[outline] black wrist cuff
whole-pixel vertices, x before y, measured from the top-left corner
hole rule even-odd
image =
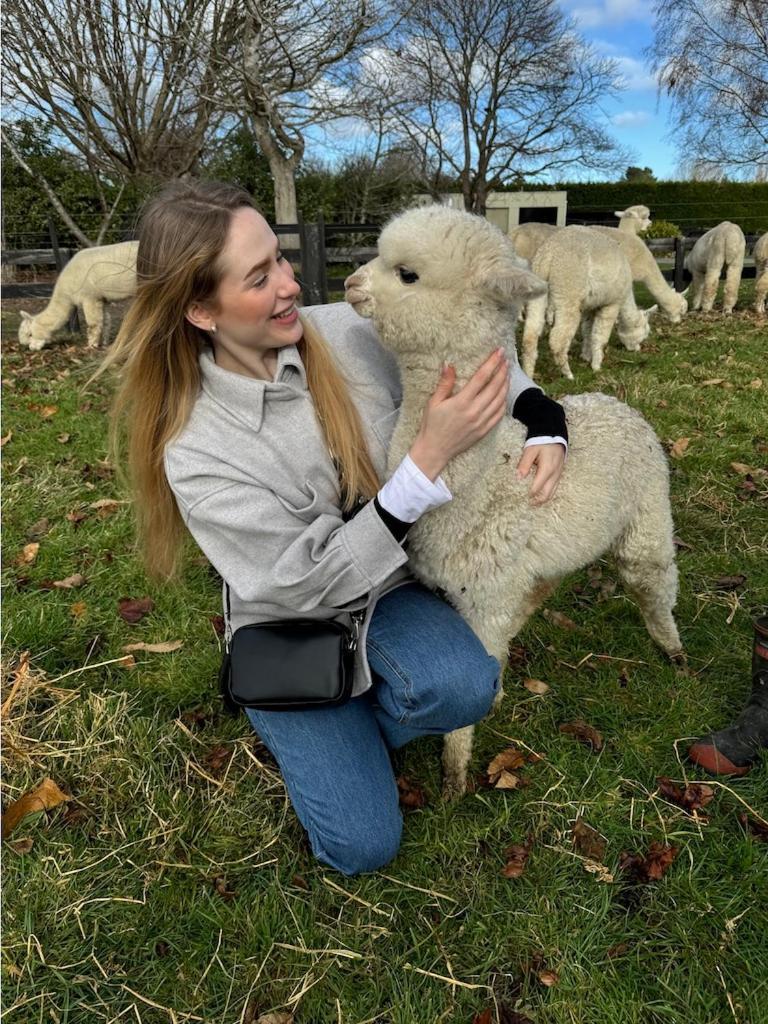
[[[564,408],[557,402],[546,396],[539,388],[534,387],[525,390],[516,399],[512,412],[513,416],[527,428],[527,438],[542,436],[559,436],[568,441],[568,435]]]
[[[374,503],[375,509],[382,520],[396,540],[401,541],[407,534],[409,529],[412,524],[401,520],[390,513],[381,506],[377,497],[374,497]]]

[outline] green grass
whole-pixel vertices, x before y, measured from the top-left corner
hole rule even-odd
[[[676,328],[657,321],[649,347],[637,354],[612,346],[597,377],[574,355],[574,383],[556,378],[547,351],[540,356],[541,384],[552,394],[601,389],[641,409],[665,443],[690,437],[684,457],[670,461],[682,588],[677,615],[692,672],[678,675],[651,644],[635,607],[620,590],[591,588],[587,572],[568,580],[548,604],[576,622],[568,631],[537,614],[518,639],[527,660],[508,672],[504,708],[478,727],[473,769],[478,770],[511,741],[521,741],[544,756],[525,770],[530,785],[513,793],[481,788],[453,806],[439,803],[439,738],[414,742],[396,756],[396,767],[426,789],[427,807],[407,814],[402,852],[383,873],[348,880],[312,860],[269,755],[243,720],[220,713],[215,680],[220,644],[209,617],[220,612],[219,587],[191,544],[183,581],[167,588],[148,582],[133,551],[129,505],[101,518],[88,503],[123,496],[103,466],[108,384],[79,393],[95,362],[79,342],[29,354],[15,344],[16,313],[6,314],[4,457],[5,702],[20,653],[30,651],[31,671],[4,717],[5,805],[49,777],[73,796],[72,804],[25,818],[4,846],[4,1008],[8,1022],[252,1023],[269,1010],[294,1010],[297,1024],[469,1024],[483,1011],[508,1024],[515,1010],[537,1024],[760,1024],[768,1020],[768,847],[738,825],[741,810],[768,818],[767,760],[742,781],[719,785],[703,820],[696,820],[657,796],[655,777],[696,778],[681,757],[690,738],[730,720],[747,694],[751,615],[766,601],[766,477],[755,476],[756,491],[746,492],[731,463],[766,466],[767,324],[742,311],[731,318],[693,315]],[[621,851],[643,851],[656,839],[678,846],[678,857],[661,882],[629,885],[618,869]],[[571,828],[578,815],[604,835],[610,883],[600,881],[573,854]],[[94,665],[120,658],[125,643],[177,639],[185,645],[173,654],[136,653],[137,668]],[[558,726],[579,716],[599,729],[607,742],[599,755],[558,732]],[[503,878],[504,849],[532,837],[527,870],[517,881]],[[117,600],[151,595],[156,609],[134,627],[117,617]],[[34,563],[15,565],[32,525],[45,516],[50,522]],[[741,572],[747,580],[735,593],[715,590],[715,579]],[[75,591],[40,587],[78,572],[87,582]],[[520,683],[525,675],[548,681],[550,693],[534,698]],[[557,983],[547,988],[538,978],[544,966],[557,972]],[[80,508],[89,514],[77,527],[65,516]],[[603,581],[616,578],[609,561],[600,564]],[[48,419],[35,406],[57,406]],[[181,716],[200,708],[202,722]]]

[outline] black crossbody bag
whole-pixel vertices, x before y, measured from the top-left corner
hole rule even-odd
[[[352,692],[355,658],[364,611],[352,613],[352,629],[334,620],[296,619],[247,624],[232,632],[229,586],[225,582],[226,598],[225,648],[219,678],[222,697],[227,708],[236,715],[244,707],[264,710],[287,711],[340,706],[349,700]]]

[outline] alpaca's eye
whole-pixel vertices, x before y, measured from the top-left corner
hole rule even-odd
[[[414,283],[419,280],[418,274],[403,267],[396,268],[401,281],[401,282],[409,285]]]

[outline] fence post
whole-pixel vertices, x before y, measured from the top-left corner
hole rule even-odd
[[[674,289],[678,292],[684,291],[684,262],[685,252],[684,239],[677,235],[674,240],[675,261],[674,268]]]
[[[301,246],[301,271],[303,298],[304,303],[308,305],[321,304],[327,302],[327,294],[325,264],[325,250],[324,227],[322,218],[316,223],[306,223],[300,216],[299,223]]]
[[[48,230],[57,271],[57,275],[59,275],[68,261],[63,258],[59,248],[57,232],[52,218],[48,217],[47,222]],[[80,325],[77,307],[74,308],[69,317],[67,328],[71,333],[78,333],[80,330]]]

